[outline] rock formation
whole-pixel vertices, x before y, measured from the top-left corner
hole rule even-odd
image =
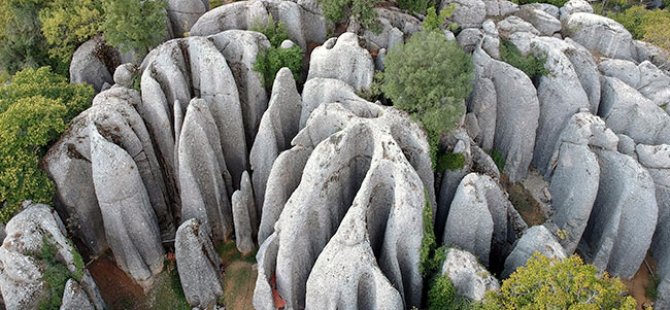
[[[55,211],[48,206],[26,202],[24,206],[24,210],[12,218],[7,224],[6,229],[7,235],[0,249],[0,288],[4,301],[4,306],[8,309],[35,309],[46,303],[51,294],[48,289],[45,277],[48,268],[52,268],[51,272],[67,272],[63,276],[65,281],[61,309],[104,309],[105,305],[95,283],[87,270],[85,270],[81,258],[70,241],[65,236],[65,228]],[[62,267],[63,271],[58,270]]]
[[[466,251],[451,248],[446,250],[446,257],[441,269],[442,276],[448,277],[456,289],[458,295],[466,297],[471,300],[477,301],[481,301],[484,297],[487,291],[493,291],[498,290],[500,286],[497,279],[490,274],[484,267],[479,264],[476,257],[472,254]]]
[[[503,279],[506,278],[519,267],[524,265],[531,258],[534,253],[538,252],[541,254],[550,258],[557,258],[561,259],[567,257],[565,251],[558,241],[545,226],[539,225],[541,226],[534,226],[525,231],[523,235],[518,241],[514,249],[509,255],[506,260],[504,269],[501,275]]]
[[[204,309],[212,308],[216,305],[219,298],[223,296],[223,282],[221,276],[220,259],[210,239],[208,230],[195,219],[190,219],[181,224],[176,234],[175,245],[175,255],[181,284],[188,303],[193,307]]]

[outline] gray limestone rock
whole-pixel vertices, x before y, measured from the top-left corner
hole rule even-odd
[[[488,0],[484,1],[486,8],[486,15],[490,17],[503,17],[515,13],[518,9],[518,5],[510,1],[504,0]]]
[[[312,112],[320,106],[321,104],[334,102],[355,101],[365,101],[357,95],[354,88],[341,80],[328,78],[312,78],[305,83],[302,94],[302,109],[300,119],[300,128],[304,128]]]
[[[491,58],[481,49],[477,49],[474,55],[475,71],[476,75],[474,91],[469,104],[471,110],[476,116],[481,127],[481,145],[484,150],[494,149],[502,153],[505,158],[505,172],[512,181],[517,181],[525,177],[533,155],[533,147],[535,143],[535,135],[538,124],[537,120],[540,115],[540,108],[537,94],[531,80],[521,71],[503,62],[497,61]]]
[[[235,231],[235,237],[237,248],[244,256],[249,255],[255,249],[254,238],[257,233],[256,231],[258,226],[256,212],[256,208],[254,204],[254,195],[250,178],[246,171],[242,175],[241,189],[233,193],[232,198],[232,209]]]
[[[231,177],[228,171],[221,147],[219,134],[208,103],[201,99],[193,99],[187,110],[179,141],[178,154],[179,178],[181,201],[188,203],[182,205],[182,222],[192,218],[196,218],[209,229],[214,242],[227,241],[233,234],[233,218],[229,197],[232,193]]]
[[[106,237],[115,259],[117,265],[139,284],[148,289],[153,285],[153,276],[163,270],[164,251],[163,251],[157,217],[153,210],[147,191],[138,172],[138,168],[130,155],[120,147],[110,142],[100,135],[95,127],[90,126],[92,169],[93,181],[103,220]]]
[[[501,21],[497,23],[497,27],[499,32],[501,36],[507,38],[512,34],[518,32],[526,32],[530,33],[534,35],[540,35],[540,33],[533,25],[522,19],[516,16],[512,15],[507,17]]]
[[[111,48],[105,46],[104,40],[101,37],[97,36],[87,41],[77,48],[73,54],[69,70],[70,78],[71,83],[86,83],[92,85],[96,92],[101,92],[104,83],[108,83],[113,84],[112,74],[101,57],[107,53],[113,54]]]
[[[629,279],[637,272],[650,246],[658,218],[658,208],[655,195],[655,186],[650,174],[631,157],[614,151],[606,150],[596,150],[600,166],[600,179],[597,198],[580,246],[587,262],[592,263],[601,270],[605,270],[614,275]]]
[[[547,36],[551,36],[555,33],[560,32],[561,28],[561,22],[557,18],[542,10],[538,9],[528,6],[522,6],[520,10],[514,14],[519,17],[533,25],[535,29],[539,31],[541,35]]]
[[[280,21],[285,25],[290,39],[305,49],[308,43],[315,43],[319,44],[325,41],[330,25],[316,4],[311,4],[307,1],[257,0],[249,1],[239,1],[221,6],[211,10],[203,15],[193,26],[190,32],[190,36],[202,36],[213,35],[228,30],[235,29],[248,30],[257,25],[266,24],[271,16],[274,21]]]
[[[500,286],[497,279],[488,272],[485,267],[479,264],[476,257],[472,253],[452,248],[446,249],[446,257],[441,268],[442,276],[449,277],[455,288],[458,295],[466,297],[471,300],[480,301],[484,298],[486,292],[499,290]]]
[[[664,277],[660,283],[657,288],[658,296],[654,305],[655,309],[665,309],[670,308],[670,277]]]
[[[485,19],[487,14],[487,8],[484,1],[480,0],[473,1],[459,0],[442,0],[439,7],[442,9],[453,3],[456,5],[456,9],[450,18],[462,28],[479,28]]]
[[[490,262],[490,258],[501,253],[507,238],[508,231],[507,216],[507,209],[511,206],[505,194],[498,184],[488,176],[471,173],[464,177],[459,186],[450,207],[443,235],[443,243],[449,247],[456,247],[472,253],[487,267]]]
[[[467,52],[473,52],[477,47],[480,43],[484,37],[483,32],[478,28],[468,28],[461,30],[456,38],[459,45]]]
[[[114,72],[113,80],[116,84],[126,88],[132,89],[134,85],[133,84],[134,75],[138,74],[138,68],[134,64],[130,63],[119,65]]]
[[[563,5],[560,10],[560,15],[561,19],[567,18],[570,15],[574,13],[581,13],[579,12],[588,13],[594,13],[593,9],[587,0],[570,0]]]
[[[362,45],[360,37],[353,33],[345,33],[336,38],[331,38],[322,45],[313,50],[310,61],[308,80],[315,78],[330,78],[342,80],[357,90],[368,89],[372,83],[374,71],[374,63],[370,54]]]
[[[511,274],[519,267],[525,265],[535,252],[539,252],[541,254],[550,258],[557,258],[562,259],[567,257],[565,251],[552,234],[545,226],[539,225],[541,226],[534,226],[525,231],[523,235],[518,241],[513,251],[507,258],[505,262],[505,267],[502,273],[502,278],[507,278]]]
[[[644,61],[638,65],[633,62],[623,60],[609,59],[605,59],[599,65],[600,70],[605,76],[614,77],[624,82],[637,90],[648,99],[652,100],[656,105],[661,106],[670,103],[670,77],[662,70],[657,67],[649,61]]]
[[[564,35],[571,38],[591,51],[596,52],[605,57],[628,60],[634,60],[637,56],[637,52],[631,35],[622,25],[611,19],[603,16],[582,12],[578,12],[567,16],[562,21]]]
[[[210,39],[225,58],[231,70],[236,82],[239,95],[240,104],[244,121],[245,134],[247,147],[251,147],[251,144],[257,134],[263,114],[268,107],[268,97],[261,76],[252,69],[259,54],[266,49],[270,47],[270,42],[262,35],[253,31],[230,30],[208,37]]]
[[[175,35],[179,37],[184,36],[189,32],[191,28],[202,15],[209,10],[209,0],[169,0],[167,3],[167,12]]]
[[[6,228],[7,235],[0,249],[0,291],[3,297],[4,305],[8,309],[36,309],[45,298],[49,298],[49,292],[44,281],[44,261],[35,253],[41,253],[47,241],[53,251],[54,258],[64,265],[70,273],[82,275],[78,283],[68,275],[67,284],[63,293],[63,303],[60,309],[72,309],[71,305],[78,305],[84,307],[76,309],[104,309],[105,305],[101,298],[95,283],[87,271],[75,263],[75,257],[79,255],[70,241],[65,237],[66,231],[55,210],[45,205],[26,203],[23,210],[9,221]]]
[[[599,118],[587,112],[582,112],[574,115],[570,120],[561,134],[555,153],[548,169],[547,176],[551,178],[551,183],[549,190],[551,194],[553,212],[551,220],[562,232],[562,237],[559,241],[568,253],[573,253],[576,249],[586,228],[597,195],[600,176],[600,168],[597,157],[590,148],[602,148],[612,150],[616,150],[618,140],[612,131],[606,128],[604,122]]]
[[[553,17],[558,19],[560,14],[560,10],[557,6],[547,3],[531,3],[523,5],[523,7],[529,7],[535,9],[537,9],[543,11]]]
[[[288,68],[282,68],[276,76],[268,109],[264,114],[260,124],[258,133],[251,149],[249,161],[253,172],[252,176],[255,199],[256,213],[260,215],[262,213],[266,190],[266,186],[274,163],[280,153],[289,148],[291,141],[298,132],[302,107],[302,101],[291,72]]]
[[[223,282],[221,272],[221,264],[219,256],[214,247],[210,238],[207,228],[196,219],[190,219],[181,224],[177,231],[175,241],[175,256],[180,280],[187,302],[193,307],[197,307],[201,309],[209,309],[215,306],[217,302],[223,295]]]
[[[636,143],[651,144],[661,144],[670,142],[670,116],[650,100],[641,95],[637,90],[616,78],[607,77],[603,77],[602,98],[600,109],[598,114],[604,119],[608,127],[618,134],[624,134],[632,138]]]

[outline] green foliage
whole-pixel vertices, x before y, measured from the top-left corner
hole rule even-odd
[[[377,15],[374,8],[380,0],[318,0],[320,6],[326,18],[336,23],[341,21],[348,16],[352,16],[366,28],[377,32],[380,30],[377,20]]]
[[[426,16],[423,22],[423,30],[428,31],[439,30],[441,26],[445,23],[448,18],[452,16],[455,11],[457,6],[455,4],[451,4],[446,7],[440,11],[439,16],[436,11],[435,7],[432,7],[427,10]]]
[[[380,100],[384,100],[383,95],[382,87],[384,78],[384,73],[380,71],[376,71],[373,77],[373,81],[369,88],[361,90],[357,94],[362,98],[368,101],[373,102]]]
[[[382,89],[388,98],[392,100],[395,107],[411,114],[422,123],[428,135],[434,163],[436,163],[440,139],[445,134],[457,126],[466,111],[464,101],[471,91],[473,76],[473,66],[470,56],[463,51],[457,43],[448,41],[442,33],[435,31],[423,31],[413,35],[406,44],[394,47],[385,58],[386,73]]]
[[[475,309],[476,305],[466,298],[458,295],[454,285],[448,277],[443,275],[435,278],[431,283],[428,293],[428,301],[427,310],[458,310]]]
[[[162,0],[145,0],[141,1],[133,0],[102,0],[105,15],[102,27],[105,37],[106,42],[113,46],[125,51],[134,51],[144,54],[164,40],[167,36],[167,28],[166,3]]]
[[[634,6],[621,12],[610,12],[605,15],[611,18],[623,25],[633,36],[633,38],[639,40],[643,38],[645,33],[643,28],[643,24],[646,17],[648,11],[645,7],[641,6]]]
[[[71,245],[70,244],[70,249],[73,256],[73,263],[76,269],[72,274],[72,276],[75,280],[80,281],[81,281],[84,275],[85,269],[85,265],[82,257],[75,247]]]
[[[59,309],[62,302],[62,298],[67,280],[69,279],[71,275],[66,265],[59,260],[57,249],[50,238],[44,237],[41,251],[36,257],[40,262],[41,266],[43,269],[43,279],[46,284],[46,287],[48,295],[39,303],[39,309],[44,310]],[[77,250],[73,250],[73,254],[78,254]]]
[[[100,32],[102,16],[102,3],[98,0],[80,0],[76,1],[66,0],[51,0],[46,7],[39,12],[39,17],[41,24],[41,30],[47,42],[50,46],[49,55],[63,63],[68,64],[76,48],[84,42]]]
[[[428,276],[433,274],[437,269],[432,258],[434,257],[437,246],[433,225],[433,212],[430,201],[429,196],[427,191],[425,191],[425,201],[422,215],[423,217],[423,227],[424,233],[420,253],[420,259],[421,263],[419,267],[421,273],[425,278]]]
[[[26,69],[16,74],[11,83],[0,87],[0,201],[4,206],[0,211],[0,222],[5,223],[19,210],[20,204],[23,200],[30,199],[36,202],[51,203],[53,195],[53,186],[45,172],[40,169],[40,159],[46,153],[48,145],[57,139],[65,129],[67,123],[88,106],[94,93],[90,86],[68,84],[65,79],[53,73],[47,67],[38,69]]]
[[[449,152],[442,154],[439,158],[437,165],[437,171],[440,172],[447,171],[445,170],[454,171],[459,170],[463,168],[465,164],[465,156],[461,153],[456,153]]]
[[[296,81],[300,81],[302,70],[304,53],[302,49],[297,45],[290,48],[281,48],[280,46],[283,41],[289,38],[288,33],[284,25],[280,22],[275,22],[271,17],[269,21],[266,25],[257,25],[251,28],[255,31],[263,33],[267,37],[271,44],[269,48],[260,52],[254,65],[253,70],[261,74],[264,85],[267,90],[271,90],[275,78],[277,73],[281,68],[286,67],[290,69]]]
[[[542,56],[529,55],[525,56],[521,54],[517,47],[512,43],[508,41],[502,41],[500,47],[500,53],[502,60],[522,71],[532,79],[538,78],[549,74],[548,70],[544,66],[546,62],[546,57]]]
[[[670,27],[666,27],[670,24],[670,11],[657,9],[653,10],[648,10],[643,6],[639,5],[629,6],[623,6],[624,10],[620,9],[605,12],[604,14],[609,17],[620,23],[632,34],[634,39],[642,40],[650,43],[670,51]],[[601,12],[605,9],[602,7]]]
[[[621,281],[606,274],[600,276],[596,267],[592,265],[585,265],[579,257],[572,256],[563,260],[550,259],[536,252],[525,266],[519,268],[503,283],[500,291],[495,293],[491,292],[486,296],[484,303],[486,309],[630,309],[636,309],[636,302],[631,296],[625,296],[626,288]]]
[[[434,5],[435,5],[434,1],[430,0],[397,0],[398,7],[401,9],[406,10],[410,12],[422,14],[431,8],[434,9]]]
[[[166,261],[164,265],[167,266],[165,271],[157,277],[156,285],[152,293],[154,297],[155,302],[152,308],[159,309],[165,309],[186,310],[191,309],[185,297],[179,276],[178,270],[174,262]]]
[[[645,291],[647,297],[655,301],[658,297],[658,293],[657,289],[661,279],[660,278],[657,274],[649,275],[649,279]]]
[[[38,13],[46,4],[48,0],[5,0],[0,2],[0,67],[4,69],[7,73],[12,74],[24,68],[30,67],[51,66],[58,72],[63,73],[67,73],[67,65],[49,57],[47,45],[46,41],[41,31]]]
[[[210,0],[210,10],[220,6],[224,4],[224,1],[222,0]]]
[[[492,159],[496,165],[499,171],[502,172],[504,171],[506,161],[504,155],[499,151],[495,149],[490,150],[490,155]]]

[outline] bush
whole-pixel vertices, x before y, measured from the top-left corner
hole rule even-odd
[[[448,41],[442,33],[435,31],[425,31],[414,34],[406,44],[394,47],[385,58],[385,77],[382,89],[388,98],[393,101],[394,106],[411,114],[422,123],[428,134],[432,153],[433,163],[435,163],[440,140],[442,136],[457,126],[466,111],[464,101],[471,91],[473,76],[473,66],[470,56],[463,51],[457,43]]]
[[[38,13],[44,6],[47,0],[6,0],[0,2],[0,65],[7,73],[12,74],[24,68],[29,67],[51,66],[58,72],[63,73],[67,73],[67,65],[49,57],[46,41],[41,32]]]
[[[623,25],[632,35],[634,39],[645,41],[667,50],[670,50],[670,27],[666,26],[670,24],[670,12],[667,10],[654,9],[656,10],[648,10],[643,6],[638,5],[629,7],[622,11],[611,11],[604,14]]]
[[[435,3],[431,0],[398,0],[397,3],[399,8],[405,10],[415,13],[424,14],[431,6],[434,10]]]
[[[352,16],[366,28],[375,31],[380,31],[379,26],[376,19],[377,15],[374,8],[380,0],[318,0],[320,6],[326,18],[335,23],[342,21],[345,17]],[[410,2],[414,0],[406,0]]]
[[[257,25],[251,28],[254,31],[261,32],[267,37],[271,44],[270,48],[260,52],[254,65],[253,70],[261,74],[264,85],[268,91],[272,89],[273,82],[277,73],[281,68],[286,67],[290,69],[296,81],[300,81],[302,70],[304,53],[300,47],[296,45],[290,48],[281,48],[280,46],[283,41],[289,38],[288,33],[286,29],[281,22],[275,22],[271,17],[269,21],[266,25]]]
[[[484,303],[486,309],[618,309],[636,309],[636,302],[631,296],[625,296],[626,289],[621,281],[606,274],[600,276],[595,266],[591,265],[585,265],[578,256],[572,256],[564,260],[550,259],[536,252],[524,267],[519,268],[503,283],[499,292],[489,292],[486,297]]]
[[[638,40],[643,38],[645,33],[643,27],[643,23],[647,14],[648,10],[642,6],[634,6],[621,12],[610,12],[606,13],[606,16],[613,19],[623,25],[633,36],[633,38]]]
[[[105,37],[106,42],[113,46],[125,51],[133,51],[144,54],[167,38],[167,26],[166,3],[162,0],[102,0],[105,15],[102,27]]]
[[[439,12],[439,17],[435,8],[436,7],[432,7],[427,10],[426,16],[422,24],[424,31],[430,31],[439,30],[441,26],[445,23],[448,18],[452,16],[455,11],[457,7],[455,4],[451,4]]]
[[[466,298],[458,295],[454,285],[448,277],[443,275],[438,277],[432,282],[428,293],[427,308],[429,310],[455,310],[476,309],[476,305]]]
[[[448,170],[450,171],[454,171],[462,169],[465,165],[465,156],[461,153],[456,153],[448,152],[441,155],[439,158],[437,165],[437,172],[443,172]]]
[[[36,256],[43,270],[43,279],[46,284],[47,296],[39,303],[38,308],[42,310],[60,309],[65,287],[68,280],[71,277],[78,281],[82,279],[80,275],[78,279],[75,274],[70,273],[66,265],[59,259],[57,249],[52,240],[45,236],[43,240],[41,251]],[[77,251],[71,245],[72,253],[76,259],[81,257]],[[75,259],[75,264],[77,263]],[[83,268],[82,273],[83,276]]]
[[[48,146],[60,136],[69,121],[88,106],[93,95],[93,89],[89,86],[68,84],[65,79],[53,73],[47,68],[27,69],[16,74],[11,83],[0,87],[0,205],[4,206],[0,211],[0,222],[5,223],[18,211],[23,200],[30,199],[36,202],[51,203],[54,191],[53,186],[45,172],[40,169],[40,159],[46,153]]]
[[[522,55],[515,45],[508,41],[502,41],[500,47],[500,55],[502,60],[522,71],[531,79],[535,79],[549,74],[548,70],[544,66],[546,62],[546,57],[540,57],[530,54],[526,56]]]
[[[39,12],[39,17],[41,24],[41,30],[47,42],[50,46],[49,55],[55,59],[59,59],[62,63],[69,64],[72,56],[76,48],[84,42],[100,32],[102,16],[102,3],[98,0],[81,0],[77,1],[65,0],[51,0],[47,6]]]

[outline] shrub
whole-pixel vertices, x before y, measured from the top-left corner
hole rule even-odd
[[[430,0],[398,0],[397,3],[399,8],[412,12],[422,14],[426,12],[430,8],[434,9],[434,5],[435,5],[434,1]]]
[[[526,266],[518,268],[502,285],[499,292],[489,292],[486,297],[484,303],[486,309],[618,309],[636,309],[636,302],[632,297],[624,295],[627,290],[621,281],[606,274],[600,276],[596,267],[592,265],[585,265],[578,256],[572,256],[563,260],[550,259],[536,252],[528,261]]]
[[[380,0],[318,0],[320,6],[326,18],[333,22],[340,22],[346,17],[351,16],[361,23],[361,25],[374,31],[379,31],[379,26],[376,19],[377,15],[374,9],[375,6]]]
[[[49,55],[55,59],[59,59],[62,63],[69,64],[72,56],[76,48],[84,42],[100,32],[100,23],[102,19],[102,3],[98,0],[81,0],[77,1],[63,0],[51,0],[47,6],[39,12],[39,17],[41,24],[41,30],[47,42],[50,46]]]
[[[644,36],[644,30],[643,24],[647,14],[648,10],[642,6],[634,6],[621,12],[610,12],[606,14],[606,16],[613,19],[621,24],[632,34],[634,39],[642,39]]]
[[[607,12],[606,16],[610,17],[621,24],[630,32],[634,39],[642,40],[650,43],[670,51],[670,28],[666,26],[670,24],[670,12],[667,10],[654,9],[656,10],[648,10],[643,6],[637,5],[629,7],[624,10]]]
[[[166,3],[162,0],[103,0],[104,20],[102,26],[106,42],[113,46],[125,51],[134,51],[145,55],[149,50],[162,42],[167,36],[167,26]]]
[[[493,148],[490,152],[491,159],[493,160],[497,167],[500,172],[503,172],[505,167],[506,159],[505,161],[505,156],[499,151]]]
[[[455,4],[451,4],[439,12],[439,17],[436,10],[433,6],[427,10],[426,16],[422,24],[425,31],[439,30],[441,26],[445,23],[448,18],[452,16],[455,11],[457,6]]]
[[[457,310],[476,309],[477,305],[472,303],[469,299],[458,295],[456,290],[452,282],[447,276],[442,275],[435,278],[432,282],[428,291],[427,306],[427,310],[444,310],[448,309],[453,310]]]
[[[290,69],[293,74],[295,80],[299,81],[301,77],[303,62],[303,50],[298,46],[294,46],[290,48],[281,48],[280,46],[283,41],[289,38],[287,30],[281,22],[275,22],[271,17],[269,21],[266,25],[257,25],[251,28],[255,31],[263,33],[267,37],[271,44],[270,48],[260,52],[254,65],[253,70],[261,74],[263,83],[267,90],[271,90],[276,74],[281,68],[286,67]]]
[[[549,74],[548,70],[544,66],[546,62],[546,57],[542,56],[539,57],[531,54],[524,57],[515,45],[508,41],[502,41],[500,47],[500,55],[502,60],[522,71],[529,77],[535,79]]]
[[[422,123],[428,135],[431,148],[433,163],[435,163],[440,140],[442,136],[457,126],[465,112],[464,99],[471,93],[473,76],[473,66],[470,56],[463,51],[457,43],[448,41],[442,33],[435,31],[423,31],[413,35],[406,44],[394,47],[388,54],[385,60],[386,69],[383,90],[387,97],[393,101],[394,106],[411,114]]]
[[[40,25],[38,16],[38,12],[44,7],[46,0],[6,0],[0,2],[0,65],[7,73],[12,74],[24,68],[29,67],[51,66],[58,72],[67,73],[67,65],[60,63],[56,60],[49,57],[46,41],[40,29]]]
[[[459,170],[463,168],[465,164],[465,156],[461,153],[456,153],[449,152],[442,154],[439,158],[437,165],[437,172],[443,172],[447,170],[452,171]]]
[[[27,69],[16,74],[11,83],[0,87],[0,204],[5,205],[0,211],[0,222],[5,223],[19,210],[20,204],[23,200],[30,199],[36,202],[51,203],[53,195],[53,186],[45,172],[40,169],[40,159],[46,152],[48,146],[60,136],[69,121],[88,106],[93,95],[93,89],[89,86],[69,84],[64,78],[53,73],[47,68]]]
[[[72,276],[65,264],[59,260],[57,249],[50,238],[44,237],[41,250],[36,256],[40,263],[43,270],[43,279],[46,284],[47,296],[39,303],[38,308],[42,310],[60,309],[61,304],[64,291],[67,280]],[[77,251],[73,248],[73,253],[80,257]]]

